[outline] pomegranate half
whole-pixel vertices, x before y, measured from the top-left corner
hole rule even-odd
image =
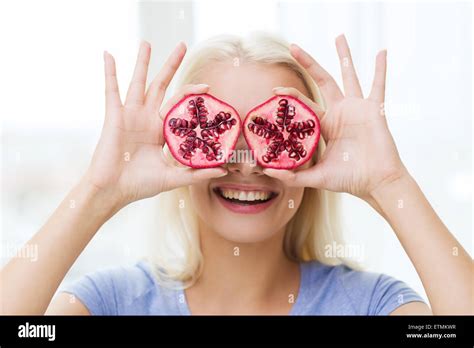
[[[307,162],[312,156],[317,147],[320,136],[320,125],[318,117],[310,108],[295,97],[278,95],[257,106],[248,113],[244,121],[243,128],[244,135],[248,145],[253,151],[258,163],[261,167],[279,169],[293,169]]]
[[[164,121],[164,137],[172,155],[181,164],[195,168],[207,168],[219,166],[225,163],[229,156],[231,156],[241,131],[241,121],[239,115],[233,107],[222,101],[208,94],[201,94],[197,95],[188,95],[178,102],[167,114]]]

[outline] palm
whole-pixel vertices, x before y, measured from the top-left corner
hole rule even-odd
[[[131,109],[126,107],[121,107],[109,112],[118,114],[113,115],[115,122],[106,123],[91,166],[94,183],[99,187],[112,186],[120,190],[121,194],[131,200],[136,197],[149,197],[159,192],[160,174],[165,172],[165,166],[162,160],[162,147],[159,142],[160,128],[151,123],[152,116],[147,114],[147,111],[136,107]]]
[[[362,195],[365,189],[371,185],[369,178],[372,178],[374,173],[378,176],[374,181],[382,180],[399,161],[395,145],[386,125],[386,121],[380,106],[375,101],[359,98],[345,98],[329,109],[321,125],[323,135],[327,143],[327,147],[320,161],[321,167],[325,168],[326,174],[326,188],[333,191],[349,192],[358,196]]]

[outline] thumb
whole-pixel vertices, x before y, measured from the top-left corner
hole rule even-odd
[[[324,181],[324,169],[323,164],[319,163],[307,169],[296,171],[273,169],[263,169],[264,174],[274,178],[282,181],[286,185],[292,187],[301,187],[322,188]]]
[[[227,170],[221,167],[215,168],[197,169],[187,168],[175,167],[170,174],[170,178],[174,178],[172,180],[171,186],[176,187],[191,185],[202,181],[220,177],[227,175]]]

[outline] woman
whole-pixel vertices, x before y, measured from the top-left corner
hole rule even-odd
[[[266,35],[255,35],[249,38],[221,37],[206,41],[189,59],[177,94],[162,106],[164,95],[187,50],[183,43],[178,45],[146,91],[146,79],[151,49],[147,42],[142,43],[131,83],[124,103],[119,96],[114,58],[105,51],[106,113],[103,130],[89,169],[30,243],[38,244],[41,256],[35,264],[16,257],[2,269],[2,311],[6,314],[350,314],[374,315],[395,314],[472,314],[472,259],[443,224],[400,159],[383,112],[385,88],[386,51],[377,54],[375,74],[370,95],[364,99],[344,35],[335,39],[345,86],[342,91],[331,76],[304,50]],[[320,118],[323,139],[312,161],[293,171],[264,169],[247,163],[229,163],[219,168],[197,170],[176,166],[167,155],[162,132],[163,117],[184,95],[208,92],[229,103],[242,115],[274,94],[295,96],[311,107]],[[324,256],[324,247],[338,240],[335,192],[347,192],[364,200],[390,224],[420,276],[430,302],[430,307],[404,283],[382,274],[358,271],[344,261]],[[162,221],[165,226],[151,262],[142,261],[131,267],[114,268],[95,272],[66,287],[51,301],[63,278],[75,260],[104,223],[130,202],[158,195],[168,195]],[[222,203],[224,191],[272,197],[265,209],[246,209],[246,202]],[[178,238],[184,255],[169,253],[166,235]],[[236,149],[249,149],[242,135]]]

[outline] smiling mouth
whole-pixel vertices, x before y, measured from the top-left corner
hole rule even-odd
[[[254,191],[246,191],[223,188],[216,187],[214,190],[215,193],[223,199],[228,202],[235,204],[247,206],[250,205],[257,205],[266,203],[274,199],[278,195],[276,192],[268,191],[262,191],[258,190]]]

